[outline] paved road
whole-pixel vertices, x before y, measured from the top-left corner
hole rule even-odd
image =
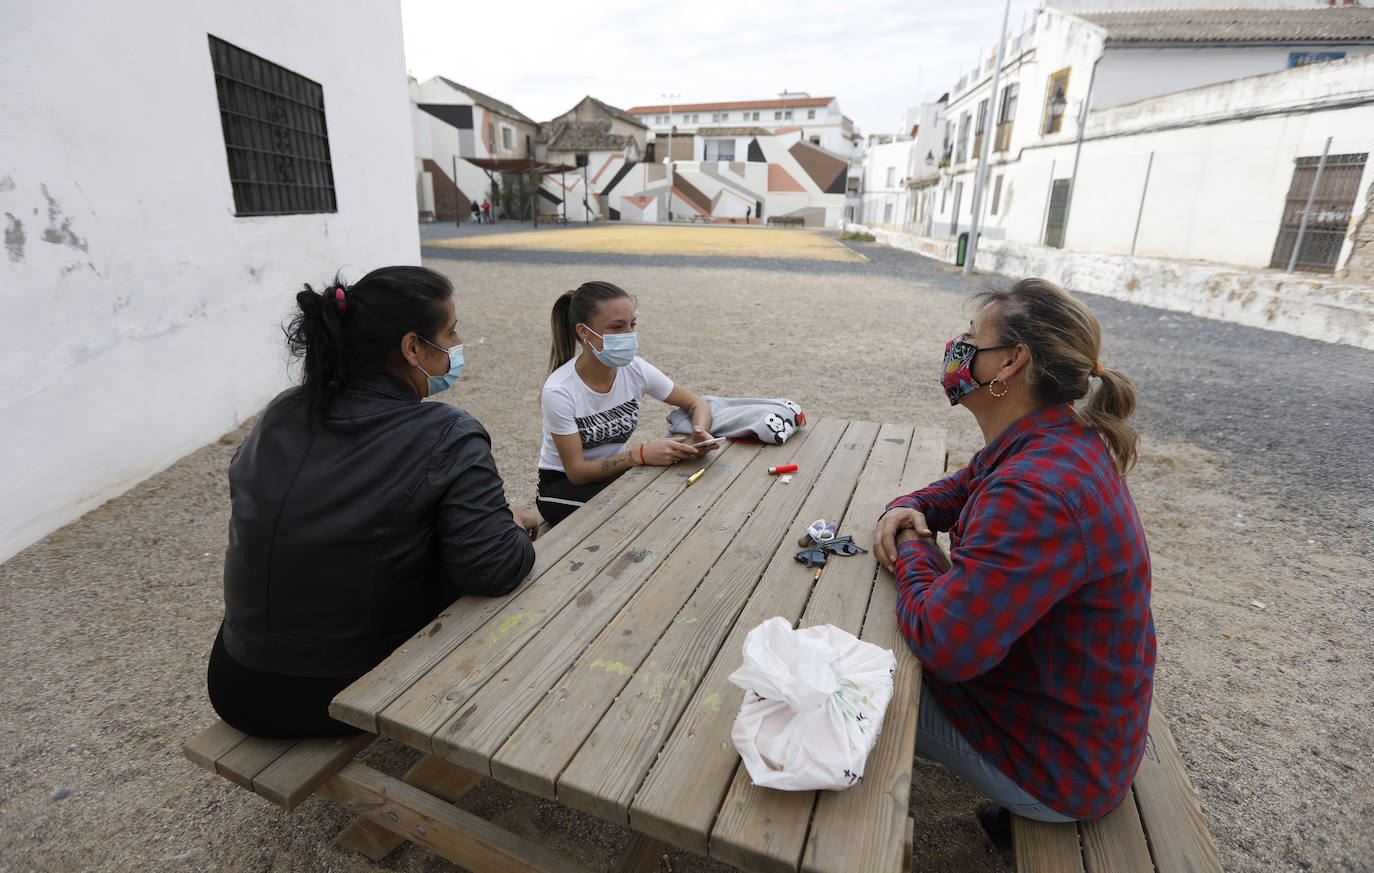
[[[1211,320],[1088,294],[1079,294],[1092,308],[1104,328],[1104,363],[1130,374],[1138,389],[1137,427],[1148,437],[1183,442],[1223,454],[1238,475],[1233,488],[1236,494],[1289,507],[1292,515],[1345,540],[1358,555],[1374,555],[1368,535],[1368,509],[1374,501],[1374,352]],[[850,244],[870,259],[861,263],[723,257],[608,255],[599,253],[424,249],[425,257],[482,261],[746,269],[832,274],[859,279],[882,276],[908,280],[963,298],[997,276],[968,279],[953,267],[903,251],[872,244]],[[1365,507],[1363,521],[1354,508]]]

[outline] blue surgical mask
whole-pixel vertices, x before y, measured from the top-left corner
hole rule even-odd
[[[588,344],[596,358],[608,366],[615,367],[625,367],[634,360],[638,349],[636,332],[626,333],[610,334],[603,336],[587,327],[588,331],[603,341],[603,348],[599,351]]]
[[[444,391],[451,387],[459,378],[464,366],[463,344],[459,344],[449,349],[444,349],[421,337],[422,341],[435,348],[448,354],[449,358],[449,368],[445,374],[437,377],[430,374],[417,364],[417,368],[424,372],[427,378],[428,394],[433,395]]]

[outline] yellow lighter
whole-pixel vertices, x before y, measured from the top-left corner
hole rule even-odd
[[[704,475],[705,469],[703,468],[690,475],[685,481],[685,486],[691,486]]]

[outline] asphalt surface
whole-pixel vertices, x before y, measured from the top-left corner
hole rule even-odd
[[[1104,330],[1103,363],[1126,373],[1135,383],[1139,402],[1135,422],[1145,445],[1152,439],[1183,442],[1221,454],[1231,471],[1235,495],[1273,503],[1287,508],[1296,528],[1346,540],[1358,555],[1374,555],[1368,536],[1368,509],[1374,496],[1374,352],[1165,310],[1074,291],[1093,309]],[[989,284],[1005,284],[1009,279],[992,273],[966,277],[959,269],[922,256],[876,244],[845,243],[870,259],[864,263],[722,257],[610,255],[593,253],[424,248],[425,258],[477,261],[618,266],[653,266],[802,272],[852,278],[888,277],[906,280],[962,298]],[[424,240],[454,236],[453,226],[426,225],[421,231]],[[513,231],[518,226],[464,227],[462,234]],[[537,233],[565,233],[574,229],[540,228]]]

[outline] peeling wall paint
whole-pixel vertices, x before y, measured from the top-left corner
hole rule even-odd
[[[269,0],[229,4],[184,4],[168,0],[135,0],[133,7],[105,4],[16,5],[5,25],[26,38],[7,42],[5,98],[26,111],[8,114],[0,130],[0,212],[6,256],[0,257],[0,294],[6,306],[0,327],[0,560],[237,426],[291,381],[280,331],[302,282],[318,283],[343,267],[420,262],[411,173],[412,153],[398,1],[340,7],[325,0],[300,0],[285,19]],[[236,217],[207,35],[213,33],[323,86],[338,213]],[[96,78],[71,72],[99,68]]]

